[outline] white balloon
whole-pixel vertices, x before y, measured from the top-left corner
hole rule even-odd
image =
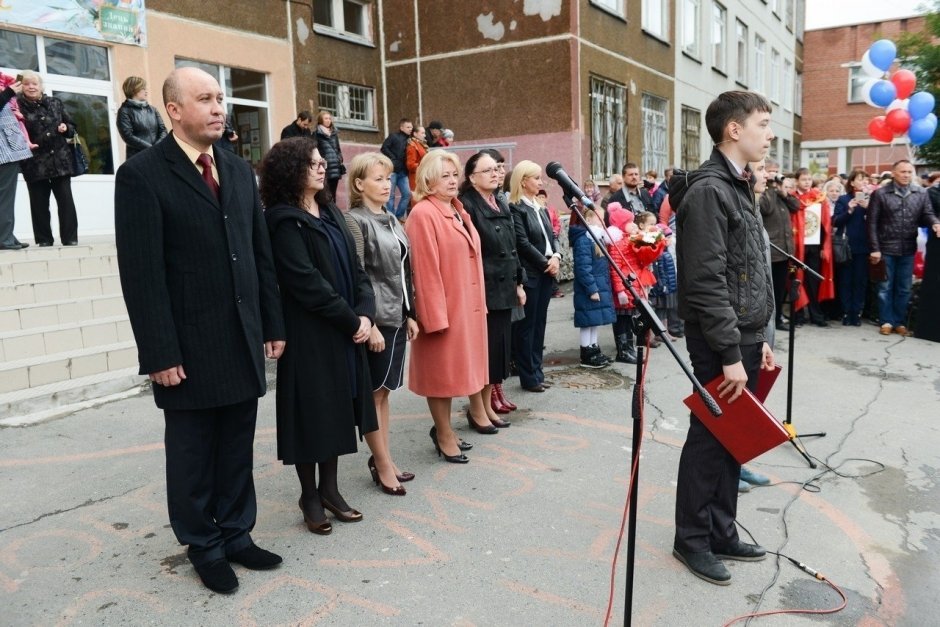
[[[870,78],[862,85],[861,90],[861,96],[864,101],[869,105],[873,107],[880,108],[878,105],[871,100],[871,89],[879,79]]]
[[[878,68],[871,62],[869,52],[866,50],[861,60],[861,64],[862,72],[866,75],[877,78],[881,78],[884,76],[885,72]]]
[[[896,109],[908,110],[909,99],[896,99],[885,109],[886,113]]]

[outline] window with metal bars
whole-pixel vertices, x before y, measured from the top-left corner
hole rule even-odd
[[[687,172],[698,168],[701,164],[700,150],[701,138],[701,111],[688,107],[683,107],[681,113],[681,162],[680,167]]]
[[[592,176],[596,180],[607,180],[613,174],[618,173],[626,159],[626,86],[600,78],[592,77],[590,83]]]
[[[655,170],[657,172],[663,172],[668,164],[668,100],[644,93],[641,100],[643,136],[642,165],[641,171]]]

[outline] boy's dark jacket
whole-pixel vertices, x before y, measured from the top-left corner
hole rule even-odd
[[[677,212],[677,260],[679,315],[685,322],[688,336],[704,338],[712,350],[720,354],[724,366],[741,361],[740,346],[764,342],[766,327],[773,311],[774,301],[762,224],[749,178],[749,169],[741,177],[722,153],[714,148],[709,159],[697,170],[688,173],[677,171],[670,183],[670,202]]]

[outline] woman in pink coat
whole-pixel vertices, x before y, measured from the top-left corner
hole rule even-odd
[[[438,453],[451,463],[465,463],[470,460],[461,452],[471,447],[456,436],[450,423],[451,401],[454,396],[478,396],[488,379],[486,308],[480,240],[469,215],[457,199],[461,166],[455,154],[438,149],[430,151],[422,160],[416,174],[415,204],[406,223],[406,231],[412,247],[412,267],[417,319],[421,332],[412,343],[408,389],[426,398],[434,424],[429,434]]]

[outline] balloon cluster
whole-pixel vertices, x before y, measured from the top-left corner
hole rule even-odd
[[[862,87],[862,95],[867,104],[877,108],[885,107],[885,114],[874,117],[868,124],[869,135],[875,140],[887,143],[906,134],[910,143],[916,146],[929,142],[937,130],[938,118],[934,113],[935,99],[933,95],[924,91],[914,93],[917,78],[911,70],[901,69],[892,74],[889,79],[883,78],[895,61],[897,50],[895,45],[891,40],[883,39],[875,42],[863,56],[861,62],[862,72],[870,77]]]

